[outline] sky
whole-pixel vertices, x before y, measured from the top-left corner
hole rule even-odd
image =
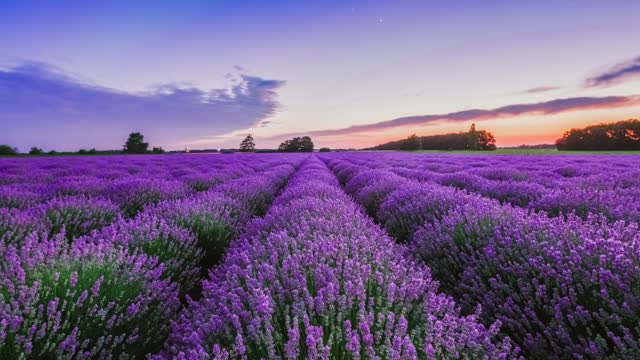
[[[27,151],[31,146],[66,151],[82,148],[119,149],[130,132],[141,131],[150,145],[170,149],[236,148],[245,135],[252,133],[259,148],[272,148],[291,136],[311,135],[317,147],[362,148],[414,134],[427,135],[467,130],[472,123],[495,134],[498,146],[552,143],[570,128],[640,117],[640,49],[638,45],[640,0],[434,1],[365,1],[343,0],[292,1],[196,0],[170,1],[57,1],[5,0],[0,3],[0,142]]]

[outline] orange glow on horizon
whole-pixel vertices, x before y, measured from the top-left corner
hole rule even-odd
[[[397,127],[363,133],[358,133],[316,137],[317,142],[323,146],[338,148],[364,148],[404,138],[413,133],[423,136],[465,131],[475,122],[478,129],[490,131],[495,137],[497,146],[502,147],[510,146],[544,144],[552,144],[566,132],[572,128],[581,128],[589,125],[626,120],[632,118],[640,118],[640,106],[623,108],[587,110],[551,115],[525,116],[460,122],[444,122],[430,125]]]

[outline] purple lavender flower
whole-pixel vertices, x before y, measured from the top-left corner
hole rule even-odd
[[[163,219],[144,212],[134,219],[128,220],[120,220],[96,233],[78,241],[96,244],[103,243],[108,243],[126,248],[133,254],[140,252],[155,258],[164,265],[164,277],[179,285],[183,294],[188,292],[199,284],[201,276],[200,264],[203,260],[204,254],[203,250],[199,247],[197,238],[188,230],[168,223]]]
[[[0,208],[0,242],[7,244],[20,244],[26,237],[35,232],[40,234],[47,233],[48,229],[45,223],[38,218],[27,212],[14,209]]]
[[[640,237],[637,225],[627,227],[621,223],[611,225],[604,222],[584,223],[575,217],[564,220],[560,218],[550,219],[540,214],[530,214],[525,211],[488,202],[468,204],[453,211],[432,224],[427,224],[415,234],[412,247],[429,265],[445,290],[459,300],[462,307],[470,311],[478,304],[482,305],[484,322],[499,320],[504,324],[502,331],[522,347],[531,358],[563,358],[567,357],[600,358],[609,355],[622,356],[639,355],[637,345],[640,332],[636,326],[640,309],[640,291],[633,284],[640,282],[640,264],[636,255]],[[627,337],[624,343],[615,345],[615,338],[622,338]]]
[[[27,188],[22,184],[15,184],[9,185],[0,186],[0,208],[7,208],[26,209],[35,205],[42,201],[44,198],[42,194]]]
[[[181,200],[162,202],[144,212],[139,216],[146,217],[156,216],[172,224],[187,229],[196,235],[200,247],[205,251],[204,266],[207,267],[217,262],[224,252],[230,240],[236,236],[240,224],[244,224],[249,219],[250,215],[242,205],[240,201],[217,192],[204,192],[195,197]]]
[[[156,204],[163,200],[170,200],[182,198],[189,194],[188,188],[181,182],[138,177],[130,179],[116,181],[105,191],[104,195],[120,206],[127,217],[133,217],[146,206]]]
[[[142,255],[133,255],[117,250],[97,252],[96,248],[80,243],[81,248],[69,249],[65,240],[58,238],[49,239],[30,236],[20,248],[0,244],[0,344],[0,354],[5,358],[39,357],[66,358],[84,358],[88,355],[98,358],[128,358],[141,357],[156,350],[168,333],[169,323],[176,315],[180,305],[176,285],[161,278],[162,266],[153,258]]]
[[[29,213],[38,218],[47,225],[50,235],[54,235],[63,231],[68,239],[71,240],[80,236],[89,234],[91,231],[99,229],[112,223],[120,218],[120,211],[116,205],[107,200],[100,198],[74,197],[66,197],[62,198],[55,198],[29,211]]]
[[[389,194],[381,205],[377,212],[377,219],[386,230],[400,241],[404,242],[409,240],[415,229],[423,223],[432,221],[441,217],[448,211],[456,206],[460,200],[470,196],[465,193],[462,193],[454,189],[441,186],[419,183],[408,182],[403,186],[398,188]]]
[[[394,358],[419,358],[427,356],[424,349],[429,345],[437,358],[463,354],[469,357],[490,358],[512,354],[508,342],[498,345],[492,344],[490,331],[475,321],[475,316],[461,317],[451,299],[436,292],[437,284],[430,279],[428,270],[409,259],[406,253],[369,220],[345,193],[336,193],[337,198],[330,198],[322,180],[313,181],[307,172],[315,173],[321,165],[316,158],[310,158],[292,178],[282,196],[287,198],[290,191],[300,194],[299,186],[311,192],[297,199],[290,197],[285,201],[277,200],[264,219],[252,222],[246,235],[232,243],[222,265],[210,272],[210,279],[203,282],[203,297],[197,302],[192,301],[179,320],[173,326],[173,332],[161,358],[184,358],[189,354],[204,358],[203,351],[212,356],[223,347],[233,357],[267,358],[336,357],[355,350],[357,342],[362,357],[382,357],[392,354]],[[312,197],[317,187],[319,196]]]
[[[636,200],[628,198],[618,206],[608,200],[626,196],[633,186],[629,182],[607,181],[586,176],[586,166],[567,165],[545,175],[549,170],[540,166],[522,167],[522,171],[536,171],[529,179],[542,179],[541,184],[495,180],[486,182],[475,190],[508,203],[527,205],[527,191],[512,191],[509,187],[533,189],[532,208],[565,205],[565,217],[549,218],[545,213],[534,213],[461,192],[446,192],[433,185],[419,187],[408,180],[398,185],[396,202],[387,196],[383,205],[394,210],[383,213],[381,224],[393,233],[404,223],[408,229],[410,250],[429,266],[444,290],[458,300],[464,314],[474,314],[481,305],[480,319],[486,324],[503,323],[500,332],[514,340],[529,358],[571,358],[590,359],[639,357],[638,340],[640,336],[637,316],[640,293],[633,284],[638,283],[637,245],[640,238],[637,223],[610,222],[606,219],[629,219],[630,214],[637,213]],[[347,159],[340,161],[333,159],[344,173],[349,166],[360,169],[368,160]],[[356,194],[363,186],[350,186],[346,187]],[[566,194],[566,200],[558,196],[552,200],[550,194]],[[572,193],[585,194],[583,198],[573,197]],[[567,200],[573,198],[579,199],[570,206]],[[371,167],[380,167],[378,158],[374,162]],[[426,347],[426,353],[434,353],[434,348]],[[511,192],[515,198],[504,197]],[[573,212],[586,220],[578,219]]]

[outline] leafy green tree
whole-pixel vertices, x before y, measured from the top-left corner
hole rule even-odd
[[[150,151],[154,154],[161,154],[165,153],[165,150],[161,147],[153,147],[152,151]]]
[[[303,137],[295,137],[280,144],[278,151],[283,152],[312,152],[314,148],[313,142],[309,136],[305,136]]]
[[[251,134],[248,134],[243,140],[240,144],[239,148],[241,152],[251,152],[255,151],[255,143],[254,139]]]
[[[40,155],[44,154],[44,152],[41,148],[35,147],[31,147],[31,148],[29,152],[30,155]]]
[[[572,129],[566,132],[561,139],[556,140],[556,145],[559,150],[596,151],[618,150],[623,151],[635,151],[640,150],[640,121],[635,119],[628,120],[611,123],[588,126],[582,129]]]
[[[291,152],[295,151],[295,147],[293,143],[295,139],[296,138],[293,139],[284,141],[284,142],[279,145],[278,150],[280,152]]]
[[[489,132],[482,130],[477,132],[476,143],[476,150],[487,151],[491,151],[496,150],[495,137]]]
[[[10,145],[0,145],[0,155],[17,155],[17,149],[9,146]]]
[[[123,147],[123,152],[131,154],[140,154],[147,153],[148,148],[149,144],[144,142],[144,136],[138,132],[133,132],[135,133],[130,133],[128,138],[126,142]]]

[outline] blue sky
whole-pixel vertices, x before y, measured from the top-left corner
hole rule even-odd
[[[426,134],[465,130],[472,121],[496,134],[498,145],[551,142],[569,128],[599,122],[638,117],[640,88],[640,50],[637,45],[639,1],[614,1],[246,1],[114,1],[97,3],[82,1],[2,1],[0,7],[0,141],[25,150],[34,145],[47,149],[72,150],[82,147],[119,148],[130,131],[143,131],[149,142],[169,149],[235,147],[246,133],[254,133],[259,147],[274,147],[287,136],[312,133],[317,145],[336,147],[365,147],[413,133]],[[516,106],[533,110],[516,112],[495,111]],[[549,105],[578,104],[550,112]]]

